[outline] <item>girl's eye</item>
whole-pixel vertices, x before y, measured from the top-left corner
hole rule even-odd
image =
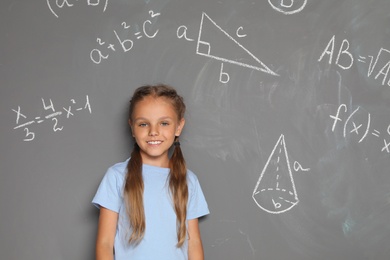
[[[145,123],[140,123],[139,126],[142,127],[146,127],[148,125]]]
[[[167,122],[162,122],[161,125],[164,126],[168,126],[170,124]]]

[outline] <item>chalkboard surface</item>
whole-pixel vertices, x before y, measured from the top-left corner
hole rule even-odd
[[[388,260],[390,256],[390,32],[390,3],[386,0],[266,0],[259,1],[211,0],[59,0],[3,0],[0,5],[0,250],[2,259],[51,259],[78,260],[93,259],[98,213],[90,202],[107,167],[129,157],[132,142],[126,122],[127,101],[136,87],[144,84],[165,83],[176,87],[188,105],[187,122],[181,141],[188,167],[197,174],[208,202],[211,214],[200,221],[206,259],[221,260],[331,260]]]

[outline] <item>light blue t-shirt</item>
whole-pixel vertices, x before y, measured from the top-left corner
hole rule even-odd
[[[96,207],[103,207],[113,211],[119,213],[119,217],[115,239],[115,260],[152,260],[156,259],[163,260],[184,260],[188,259],[188,247],[187,240],[181,248],[177,248],[176,214],[173,207],[173,203],[169,192],[168,183],[169,168],[162,168],[144,164],[142,169],[143,173],[144,187],[144,204],[146,227],[144,238],[138,245],[129,245],[128,240],[131,233],[129,225],[129,220],[126,213],[126,207],[124,203],[123,192],[128,160],[127,161],[116,164],[108,169],[102,181],[92,202]],[[187,208],[187,220],[194,219],[209,214],[208,206],[195,173],[187,170],[187,181],[189,194]]]

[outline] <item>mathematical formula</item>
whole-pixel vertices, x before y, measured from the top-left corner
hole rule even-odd
[[[85,100],[83,100],[81,105],[78,105],[78,102],[74,99],[70,99],[70,105],[61,109],[62,110],[57,111],[51,99],[47,100],[41,98],[43,109],[50,114],[43,116],[35,116],[33,120],[28,120],[26,115],[22,113],[21,107],[19,105],[17,109],[12,109],[12,111],[16,113],[16,120],[15,122],[16,126],[12,129],[16,130],[23,129],[25,135],[23,141],[33,141],[35,138],[35,130],[31,130],[34,126],[34,124],[37,125],[41,124],[47,121],[51,121],[51,126],[54,132],[61,131],[63,130],[64,126],[60,123],[58,118],[61,116],[67,119],[73,116],[80,111],[84,110],[88,110],[89,113],[92,113],[91,107],[88,94],[86,95]]]
[[[106,43],[102,38],[97,38],[96,42],[98,43],[99,47],[93,49],[90,53],[90,59],[96,64],[100,64],[104,60],[108,59],[111,52],[115,52],[118,49],[122,50],[125,53],[129,52],[134,46],[134,41],[140,39],[145,36],[150,39],[156,37],[159,30],[154,31],[150,33],[150,28],[153,23],[150,19],[144,21],[142,26],[142,30],[137,26],[133,26],[129,25],[125,22],[121,22],[122,30],[119,34],[115,29],[113,32],[117,41],[116,42]],[[152,11],[148,11],[151,18],[159,17],[160,13],[155,13]],[[134,35],[136,39],[130,38],[125,35],[129,35],[132,30],[134,31]],[[115,47],[118,43],[121,47]]]
[[[196,48],[196,54],[204,56],[224,62],[246,67],[264,72],[272,75],[279,76],[229,34],[212,20],[205,12],[202,15]],[[99,47],[93,48],[90,52],[90,58],[93,63],[99,64],[108,59],[111,53],[119,50],[127,53],[133,48],[135,41],[143,37],[151,39],[155,37],[159,30],[150,31],[156,20],[147,19],[142,24],[142,29],[137,25],[128,25],[124,20],[121,24],[121,31],[114,29],[113,32],[115,41],[108,42],[108,39],[97,38],[96,41]],[[226,38],[227,42],[233,42],[236,47],[237,52],[242,53],[242,58],[234,58],[224,57],[225,54],[221,55],[211,50],[212,39],[206,41],[203,37],[202,30],[211,26],[218,29],[222,33],[218,35]],[[271,7],[277,11],[287,15],[299,12],[305,7],[307,0],[268,0]],[[58,13],[61,9],[73,7],[80,0],[47,0],[47,5],[49,9],[55,17],[59,17]],[[105,12],[108,5],[108,0],[98,1],[100,0],[86,0],[86,5],[94,7],[103,6],[101,11]],[[224,69],[224,63],[221,63],[219,79],[220,83],[227,83],[230,79],[230,75]],[[187,27],[183,25],[178,27],[177,32],[177,37],[186,39],[188,41],[195,41],[187,37]],[[241,32],[245,29],[241,26],[236,31],[236,35],[239,39],[247,35]],[[237,61],[245,58],[251,60],[253,64],[244,63]],[[158,17],[161,13],[155,13],[151,10],[149,13],[152,18]]]
[[[382,137],[382,132],[376,129],[371,129],[372,121],[370,113],[364,111],[358,106],[354,111],[349,112],[346,104],[341,104],[338,108],[336,114],[329,117],[333,119],[332,132],[334,132],[336,127],[339,123],[342,124],[342,128],[343,138],[346,138],[348,134],[353,135],[357,138],[357,142],[360,143],[370,135],[376,138],[382,138],[384,144],[380,151],[383,152],[390,153],[390,124],[386,128],[385,133],[389,138],[388,142],[386,138]],[[363,114],[363,117],[361,118],[356,115]]]
[[[378,52],[375,58],[371,55],[365,56],[359,55],[357,61],[364,64],[369,62],[367,73],[367,77],[373,76],[375,80],[381,80],[381,84],[390,86],[390,80],[388,76],[390,69],[390,51],[386,49],[381,48]],[[354,57],[349,49],[350,48],[350,44],[348,40],[344,38],[341,43],[335,59],[333,58],[335,53],[335,41],[336,43],[335,35],[333,35],[321,55],[317,62],[319,62],[327,56],[329,57],[328,63],[331,64],[333,63],[343,70],[349,70],[353,65],[357,57]]]
[[[307,0],[267,0],[272,8],[277,11],[287,15],[297,13],[303,10],[307,3]],[[65,8],[73,7],[75,3],[79,1],[79,0],[51,0],[46,0],[48,7],[52,13],[55,17],[59,18],[58,14],[55,10],[59,10]],[[104,5],[103,12],[105,12],[108,4],[108,0],[102,0],[104,1],[96,0],[87,0],[87,5],[95,7],[100,5]]]
[[[76,4],[74,3],[79,3],[79,0],[53,0],[46,0],[47,4],[49,9],[55,17],[59,18],[58,11],[64,8],[70,8],[74,6]],[[103,5],[103,12],[105,12],[108,4],[108,0],[101,1],[99,0],[88,0],[86,1],[88,6],[97,7]]]
[[[223,62],[232,64],[260,71],[276,76],[279,75],[273,71],[259,59],[230,35],[209,17],[206,13],[202,13],[199,30],[197,37],[196,50],[196,54],[217,60]],[[126,22],[122,22],[122,31],[112,30],[115,37],[115,42],[108,43],[103,39],[99,38],[95,39],[99,46],[90,51],[90,58],[94,64],[99,64],[108,59],[111,53],[117,51],[118,49],[126,53],[133,48],[135,41],[145,36],[150,39],[155,38],[159,31],[159,29],[152,31],[150,29],[154,24],[155,20],[146,19],[142,24],[142,27],[128,25]],[[233,50],[229,53],[219,53],[214,45],[216,45],[216,37],[226,38],[226,42],[233,44]],[[177,38],[191,42],[195,40],[187,35],[187,28],[184,24],[177,28]],[[225,83],[229,82],[230,78],[229,74],[223,70],[223,63],[221,63],[221,67],[219,79],[220,83]],[[214,38],[206,38],[202,32],[216,30],[220,33],[213,34]],[[241,32],[245,29],[241,25],[236,31],[236,35],[239,39],[247,35]],[[154,13],[151,9],[149,12],[150,18],[160,17],[160,13]],[[241,57],[238,61],[236,57],[228,57],[232,53],[236,54],[239,53]],[[240,61],[242,59],[253,61],[250,63],[244,63]],[[130,38],[128,35],[132,35]]]

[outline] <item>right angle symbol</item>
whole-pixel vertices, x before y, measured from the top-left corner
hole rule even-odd
[[[276,214],[282,213],[287,211],[294,207],[299,202],[296,191],[289,160],[283,133],[279,138],[266,163],[262,171],[252,195],[253,199],[260,208],[269,213]]]

